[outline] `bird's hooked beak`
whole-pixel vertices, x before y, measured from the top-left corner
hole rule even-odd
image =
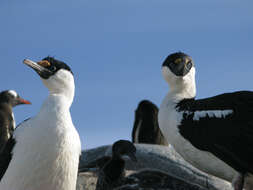
[[[26,59],[22,62],[27,65],[36,71],[41,77],[46,79],[50,77],[53,73],[49,69],[45,68],[48,67],[52,64],[46,60],[44,60],[37,62],[35,62],[31,60],[27,59]]]
[[[176,59],[171,61],[172,60],[168,61],[166,60],[163,64],[162,66],[165,67],[163,66],[169,67],[169,68],[176,76],[180,76],[182,77],[186,75],[190,71],[193,66],[193,64],[192,60],[188,57],[183,56],[185,57],[180,57]]]

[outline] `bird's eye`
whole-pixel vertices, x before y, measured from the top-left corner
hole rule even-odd
[[[53,71],[57,70],[56,69],[56,67],[55,66],[51,66],[50,70]]]
[[[186,65],[187,69],[191,69],[192,65],[192,62],[190,60]]]

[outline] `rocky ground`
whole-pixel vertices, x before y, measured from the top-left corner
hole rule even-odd
[[[155,169],[163,171],[167,173],[172,176],[174,176],[183,180],[186,182],[190,182],[196,184],[200,186],[204,189],[221,190],[232,190],[230,183],[204,173],[195,168],[182,159],[174,150],[172,147],[168,147],[156,145],[136,144],[137,151],[136,155],[138,160],[137,164],[127,160],[126,167],[127,171],[127,175],[136,171],[147,168]],[[84,167],[93,161],[102,156],[111,154],[111,146],[104,146],[88,150],[83,152],[80,163],[80,167]],[[77,190],[91,190],[95,189],[96,181],[96,173],[92,172],[79,173],[77,185]],[[177,190],[182,189],[178,183],[178,187],[169,190]]]

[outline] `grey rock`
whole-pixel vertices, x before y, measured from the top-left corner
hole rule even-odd
[[[192,184],[196,184],[206,189],[219,190],[233,190],[230,183],[210,175],[206,174],[195,168],[187,162],[183,160],[181,156],[170,146],[151,145],[143,144],[136,144],[137,151],[136,155],[138,160],[137,164],[127,160],[126,165],[126,169],[130,171],[139,171],[137,170],[148,168],[160,170],[178,178],[182,179],[187,182],[191,182]],[[79,167],[84,167],[95,160],[106,155],[111,155],[111,146],[109,145],[85,151],[82,154]],[[90,172],[86,173],[80,173],[78,180],[78,190],[85,190],[87,189],[92,190],[95,185],[96,181],[96,174]]]
[[[83,173],[79,173],[78,175],[77,184],[77,188],[75,189],[80,190],[95,190],[97,179],[97,177],[95,173],[91,172],[87,172]]]
[[[78,175],[77,184],[77,190],[95,190],[97,181],[97,177],[96,173],[92,172],[87,172],[83,173],[79,173]],[[126,175],[129,175],[133,173],[135,171],[126,171]]]

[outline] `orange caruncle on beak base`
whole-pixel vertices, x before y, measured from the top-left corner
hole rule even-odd
[[[177,64],[182,62],[183,61],[182,58],[179,58],[175,60],[175,61],[173,62]]]
[[[38,64],[41,66],[45,67],[49,67],[51,65],[50,62],[49,62],[46,60],[41,60],[43,61],[39,61]]]

